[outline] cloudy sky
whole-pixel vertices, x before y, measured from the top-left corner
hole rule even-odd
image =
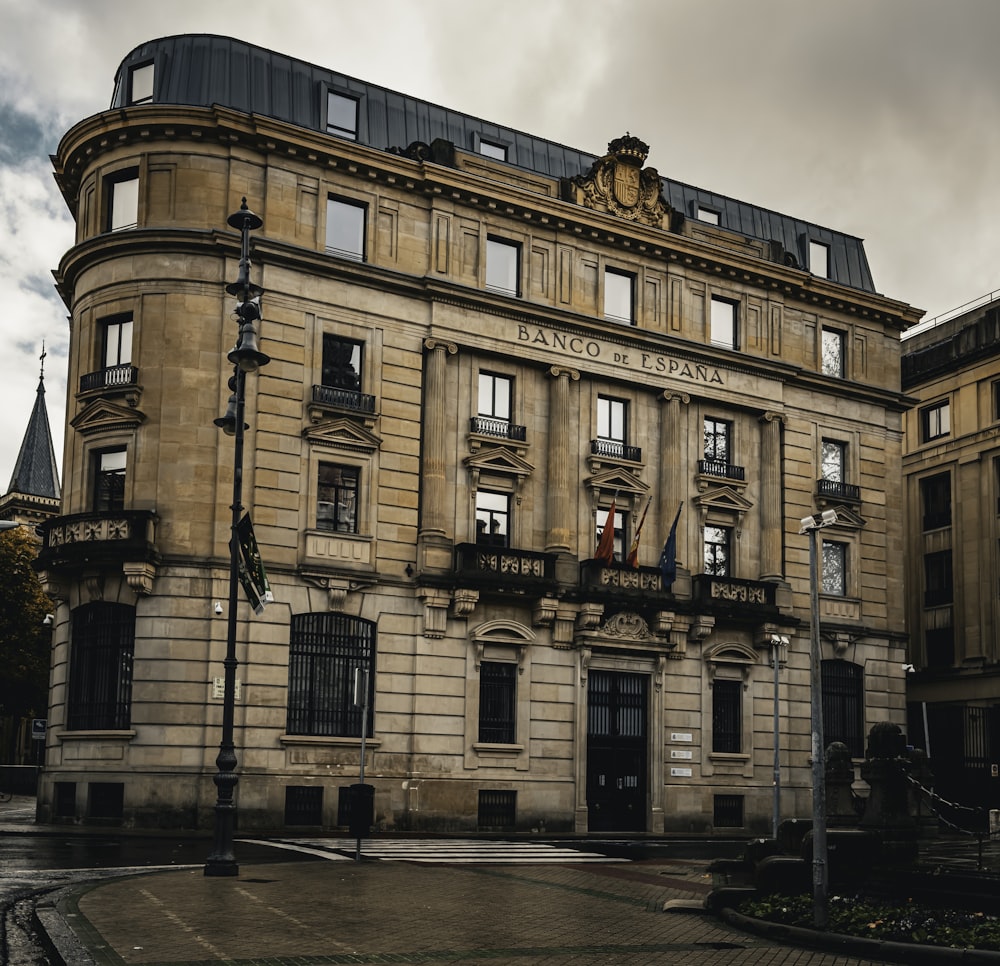
[[[49,158],[68,126],[109,106],[116,66],[142,40],[178,33],[223,33],[596,154],[626,129],[651,144],[649,163],[666,176],[862,237],[878,290],[936,316],[1000,288],[1000,62],[994,49],[1000,32],[999,0],[847,0],[826,4],[788,0],[268,0],[0,0],[0,492],[6,492],[35,395],[41,347],[45,342],[46,400],[61,463],[66,388],[67,311],[54,291],[51,272],[73,240],[73,225],[53,182]]]

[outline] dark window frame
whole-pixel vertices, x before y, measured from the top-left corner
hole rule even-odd
[[[853,758],[864,757],[865,735],[864,731],[865,701],[864,668],[860,665],[838,658],[821,661],[821,675],[822,715],[824,744],[828,746],[831,742],[838,741],[846,745]]]
[[[712,753],[739,754],[743,751],[743,681],[716,677],[712,683]]]
[[[486,744],[514,744],[516,740],[517,698],[517,664],[510,662],[482,660],[480,664],[479,704],[478,715],[478,742]]]
[[[324,106],[324,126],[326,133],[343,139],[358,142],[360,135],[361,113],[361,104],[358,96],[331,88],[327,88]],[[344,103],[354,102],[354,123],[352,127],[346,127],[331,121],[332,113],[330,109],[332,98]]]
[[[606,266],[604,272],[604,307],[603,316],[605,320],[621,324],[636,325],[636,273],[610,266]],[[608,281],[610,277],[621,279],[628,284],[628,313],[625,315],[609,312]]]
[[[326,227],[326,236],[324,242],[324,250],[326,254],[360,262],[367,262],[368,205],[366,202],[331,194],[327,196]],[[344,248],[331,245],[331,224],[337,224],[336,211],[341,210],[352,210],[360,213],[361,222],[360,229],[360,237],[356,246]],[[352,225],[352,230],[357,226]]]
[[[376,655],[377,651],[377,626],[375,622],[337,612],[309,612],[292,616],[290,627],[286,734],[321,737],[362,738],[363,707],[354,704],[355,667],[368,671],[368,716],[366,733],[370,738],[374,733]]]
[[[821,329],[820,338],[820,367],[822,374],[835,378],[842,379],[846,376],[846,333],[842,330],[825,326]],[[828,350],[828,336],[836,343],[836,352],[832,355]]]
[[[475,495],[476,545],[486,546],[507,547],[511,546],[512,508],[511,494],[503,491],[484,488],[477,490]],[[495,497],[503,506],[489,506],[485,497]]]
[[[732,443],[733,421],[706,416],[703,423],[703,458],[725,464],[732,462],[730,458],[732,454]]]
[[[517,241],[493,235],[488,235],[486,245],[486,274],[485,285],[488,291],[520,298],[521,291],[522,245]],[[513,288],[506,284],[500,285],[490,281],[491,271],[491,263],[494,267],[500,255],[500,251],[513,256],[513,266],[514,284]],[[497,252],[496,257],[491,260],[491,252]],[[505,261],[504,268],[508,267]]]
[[[346,338],[332,332],[324,332],[322,336],[321,386],[358,392],[362,391],[362,367],[364,363],[364,341]],[[344,352],[348,347],[351,352]]]
[[[92,509],[98,513],[115,513],[125,509],[125,486],[128,469],[128,448],[124,446],[114,446],[91,451]],[[114,455],[123,456],[122,466],[105,466],[105,458]]]
[[[133,65],[128,69],[127,88],[127,96],[126,101],[128,106],[133,106],[153,103],[155,94],[155,81],[156,77],[155,64],[153,60]],[[135,76],[146,69],[152,69],[152,82],[150,86],[149,94],[138,98],[135,95]]]
[[[138,165],[120,169],[105,176],[103,180],[105,199],[104,216],[105,232],[112,233],[137,229],[139,223],[140,193],[140,182]],[[127,223],[116,224],[114,207],[116,193],[121,185],[135,181],[136,189],[135,220]]]
[[[950,399],[945,399],[928,406],[919,409],[920,437],[922,442],[928,442],[946,437],[951,434]]]
[[[714,524],[706,524],[703,528],[703,559],[704,573],[713,576],[732,576],[732,543],[733,527]],[[721,535],[721,539],[709,539],[717,534]],[[708,531],[714,531],[713,535]]]
[[[922,530],[925,531],[950,526],[952,521],[951,473],[946,471],[921,478],[919,482],[922,513]]]
[[[67,691],[67,731],[107,730],[121,731],[130,729],[135,637],[135,607],[107,601],[96,601],[76,607],[71,614],[70,664]]]
[[[713,345],[738,351],[740,347],[740,314],[739,310],[740,304],[738,300],[716,295],[711,295],[709,305],[710,312],[709,325],[709,342]],[[716,338],[715,313],[714,309],[716,305],[728,307],[731,312],[731,319],[727,320],[727,324],[731,324],[731,332],[726,339]]]
[[[320,531],[351,534],[359,534],[360,508],[361,469],[357,466],[322,459],[317,466],[317,484],[316,529]],[[326,505],[332,509],[321,511],[321,505]],[[339,480],[334,478],[334,474],[339,474]],[[329,499],[322,499],[325,495]]]

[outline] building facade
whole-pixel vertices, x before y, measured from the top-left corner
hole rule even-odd
[[[364,779],[375,786],[375,823],[385,829],[682,832],[765,830],[772,817],[776,718],[783,816],[810,813],[809,552],[799,519],[834,508],[839,522],[823,531],[820,604],[825,733],[861,756],[866,729],[877,720],[905,723],[901,483],[883,470],[901,460],[900,334],[920,313],[875,291],[860,240],[660,177],[638,137],[618,136],[596,157],[226,38],[183,35],[142,44],[120,64],[111,109],[71,128],[55,155],[56,177],[78,224],[76,242],[58,267],[59,288],[73,315],[63,515],[46,527],[42,567],[58,608],[47,764],[38,807],[43,818],[193,825],[211,823],[226,622],[213,611],[226,596],[234,445],[213,424],[227,401],[239,238],[226,224],[243,199],[264,221],[252,240],[252,281],[263,287],[260,347],[272,361],[248,380],[243,491],[275,599],[259,616],[240,605],[235,719],[240,827],[343,825],[359,773],[363,718],[352,689],[355,669],[371,671]],[[673,524],[675,573],[659,564]]]
[[[904,468],[907,532],[908,625],[911,634],[909,687],[910,735],[929,752],[937,792],[947,801],[968,808],[1000,808],[1000,647],[997,642],[1000,625],[1000,446],[996,443],[1000,419],[1000,304],[993,299],[917,332],[903,342],[903,388],[915,401],[906,416]],[[952,820],[968,825],[969,813],[949,813]]]

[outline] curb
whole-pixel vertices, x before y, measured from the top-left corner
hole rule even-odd
[[[782,944],[788,944],[877,961],[881,960],[906,964],[923,964],[943,966],[950,964],[1000,964],[1000,951],[933,946],[863,938],[818,931],[803,927],[764,921],[745,916],[730,908],[719,910],[720,919],[736,928]]]
[[[96,962],[58,910],[58,905],[64,898],[82,891],[79,885],[68,886],[40,897],[34,907],[34,916],[39,928],[39,934],[44,945],[50,950],[59,966],[96,966]]]

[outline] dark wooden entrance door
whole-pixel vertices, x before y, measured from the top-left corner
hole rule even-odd
[[[589,831],[646,831],[647,767],[647,708],[648,676],[638,674],[590,669],[588,687],[587,804]]]

